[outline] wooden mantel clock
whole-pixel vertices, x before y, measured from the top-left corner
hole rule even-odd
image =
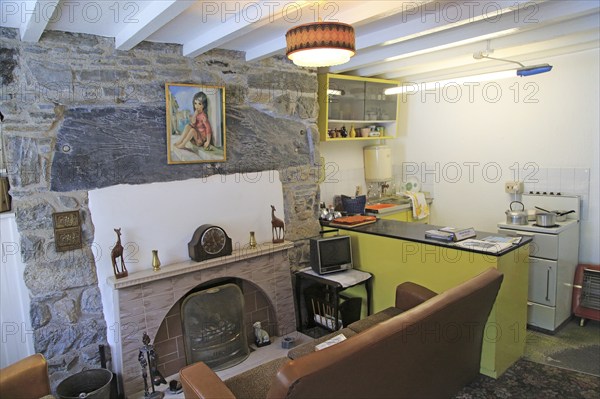
[[[204,224],[196,229],[191,240],[188,244],[188,249],[190,258],[195,261],[203,261],[209,259],[230,255],[232,252],[232,240],[226,233],[224,229],[218,226],[209,224]]]

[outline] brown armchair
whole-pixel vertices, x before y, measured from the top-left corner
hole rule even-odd
[[[4,368],[0,369],[0,398],[22,399],[40,398],[51,393],[49,380],[47,362],[43,355],[39,354],[34,354],[23,359]]]
[[[358,398],[376,397],[380,398],[451,397],[479,374],[481,352],[484,328],[502,281],[503,275],[492,268],[483,273],[438,295],[424,287],[411,283],[404,283],[397,288],[395,310],[387,309],[368,317],[369,323],[356,322],[341,331],[350,334],[345,341],[316,352],[311,349],[292,360],[288,357],[276,359],[235,376],[223,382],[208,366],[201,362],[187,366],[179,371],[186,398],[215,399],[251,398],[255,399]]]

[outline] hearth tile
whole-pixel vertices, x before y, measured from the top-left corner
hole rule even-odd
[[[197,272],[180,275],[172,278],[173,290],[177,292],[182,292],[186,293],[190,290],[203,282],[204,280],[203,271],[197,271]]]
[[[167,317],[169,317],[180,314],[180,307],[178,303],[177,306],[173,306],[169,311],[166,316]]]
[[[263,308],[268,308],[270,304],[270,303],[266,296],[261,293],[256,295],[256,303],[255,310],[257,310]]]
[[[142,314],[144,313],[144,304],[142,299],[135,299],[137,300],[123,301],[119,301],[119,311],[121,319]]]
[[[119,298],[120,303],[122,303],[142,298],[142,291],[141,286],[137,285],[138,286],[124,288],[118,290]]]
[[[162,342],[156,343],[155,344],[154,343],[156,352],[158,353],[160,357],[166,356],[174,354],[175,354],[177,358],[177,345],[176,338],[172,338]]]
[[[170,277],[165,279],[153,281],[149,283],[142,284],[142,291],[145,298],[150,296],[159,295],[163,293],[168,292],[173,290],[173,283]]]
[[[167,314],[175,302],[174,299],[174,295],[172,291],[169,291],[149,297],[143,297],[144,310],[147,315],[156,311],[164,311],[163,316]]]
[[[259,292],[255,290],[254,292],[248,293],[244,292],[244,313],[246,313],[254,311],[257,309],[256,300],[257,292]],[[246,284],[247,287],[250,284]]]
[[[125,340],[132,336],[139,337],[139,342],[141,342],[142,335],[146,328],[146,322],[145,315],[142,313],[126,317],[122,317],[119,323],[120,325],[121,340]]]
[[[186,366],[186,362],[185,358],[179,358],[172,361],[166,362],[164,365],[165,372],[165,376],[173,375],[178,373],[180,369]]]
[[[273,278],[274,277],[273,268],[271,267],[259,267],[259,268],[252,270],[252,275],[251,279],[256,282],[267,281]]]
[[[217,278],[223,277],[228,275],[224,266],[220,266],[216,267],[202,270],[202,282],[206,282]]]
[[[258,311],[252,312],[251,319],[253,323],[257,321],[259,321],[263,322],[268,320],[268,309],[267,307],[256,310]]]
[[[155,344],[156,343],[161,342],[168,340],[170,338],[168,333],[167,322],[167,318],[165,318],[159,327],[159,328],[154,339]]]
[[[229,275],[250,280],[251,280],[251,276],[254,265],[249,260],[245,260],[235,263],[226,265],[226,273]]]
[[[167,324],[168,334],[169,338],[174,338],[182,335],[181,317],[178,313],[177,315],[169,316],[165,319]]]

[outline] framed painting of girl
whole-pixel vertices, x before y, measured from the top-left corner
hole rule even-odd
[[[166,102],[167,144],[168,164],[215,162],[226,162],[225,90],[224,86],[212,86],[197,84],[187,84],[167,83],[165,87]]]

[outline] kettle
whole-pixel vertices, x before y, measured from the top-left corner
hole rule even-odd
[[[528,214],[525,210],[524,204],[519,201],[512,201],[509,206],[509,210],[505,211],[506,217],[506,224],[524,225],[528,224]],[[522,208],[521,210],[513,210],[513,204],[520,204]]]

